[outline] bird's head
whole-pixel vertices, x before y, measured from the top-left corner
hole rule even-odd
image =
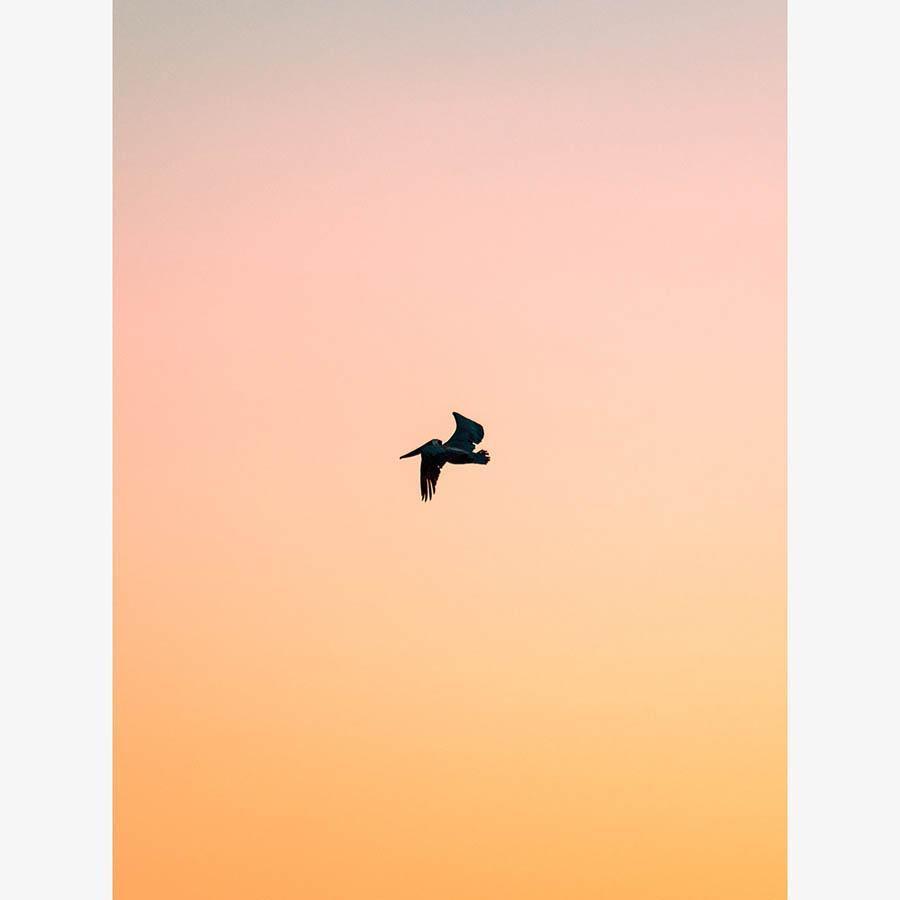
[[[424,444],[418,448],[403,455],[399,458],[402,459],[412,457],[420,454],[425,450],[429,448],[442,446],[442,442],[438,439],[435,438]]]

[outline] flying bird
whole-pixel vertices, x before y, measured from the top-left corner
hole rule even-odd
[[[433,497],[441,470],[445,462],[456,465],[475,464],[486,465],[490,460],[490,456],[486,450],[474,452],[475,445],[481,442],[484,436],[483,426],[456,412],[452,412],[456,422],[456,428],[452,436],[443,444],[439,439],[434,439],[400,457],[402,459],[421,455],[420,474],[420,487],[422,501],[428,501]]]

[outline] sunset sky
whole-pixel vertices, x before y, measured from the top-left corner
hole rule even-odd
[[[277,0],[116,0],[115,11],[115,878],[116,900],[771,900],[785,897],[785,11],[783,2],[620,0],[584,2],[292,2]],[[444,469],[433,503],[419,501],[418,463],[398,456],[453,429],[453,409],[484,424],[490,466]]]

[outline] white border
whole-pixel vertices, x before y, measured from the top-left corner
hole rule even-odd
[[[3,719],[0,748],[0,896],[14,900],[102,900],[111,896],[111,8],[109,3],[56,2],[4,6],[0,58],[2,113],[0,228],[0,376],[4,422],[0,471],[2,550],[0,573],[0,687]]]
[[[898,436],[898,343],[900,339],[898,256],[900,67],[897,53],[898,11],[891,2],[842,3],[793,0],[789,8],[789,518],[789,897],[793,900],[900,898],[898,851],[898,685],[898,572],[900,440]]]

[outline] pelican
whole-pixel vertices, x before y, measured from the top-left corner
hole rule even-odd
[[[441,470],[445,463],[460,465],[469,464],[486,464],[491,460],[488,452],[484,450],[474,452],[475,445],[481,442],[484,436],[483,426],[457,412],[452,412],[456,422],[456,430],[444,444],[438,439],[433,439],[414,450],[402,455],[400,459],[421,455],[420,478],[421,499],[426,502],[433,497]]]

